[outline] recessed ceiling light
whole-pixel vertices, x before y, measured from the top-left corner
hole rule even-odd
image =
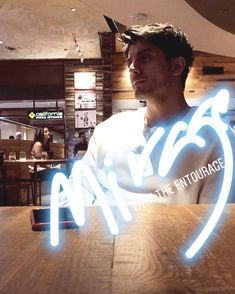
[[[3,44],[3,41],[0,40],[0,44]]]
[[[71,8],[71,11],[75,12],[76,10],[76,8]]]

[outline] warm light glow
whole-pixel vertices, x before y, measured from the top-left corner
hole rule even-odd
[[[75,72],[74,75],[74,88],[77,89],[95,89],[96,87],[96,79],[95,72]]]

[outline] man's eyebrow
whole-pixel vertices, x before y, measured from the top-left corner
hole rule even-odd
[[[146,48],[148,49],[144,49],[142,50],[137,52],[137,56],[140,55],[145,54],[143,53],[148,53],[154,51],[150,48]],[[129,55],[126,59],[127,62],[131,60],[131,58]]]

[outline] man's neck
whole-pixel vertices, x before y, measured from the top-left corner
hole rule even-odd
[[[174,95],[174,97],[169,96],[165,98],[164,97],[147,99],[147,109],[145,117],[145,120],[148,126],[151,127],[160,122],[161,123],[168,123],[176,116],[188,109],[189,109],[189,107],[186,102],[183,93],[179,94],[181,95]]]

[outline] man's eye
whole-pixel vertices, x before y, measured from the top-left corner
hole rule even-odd
[[[149,61],[151,57],[149,56],[151,55],[144,55],[142,56],[141,57],[141,61],[145,61],[143,62]]]

